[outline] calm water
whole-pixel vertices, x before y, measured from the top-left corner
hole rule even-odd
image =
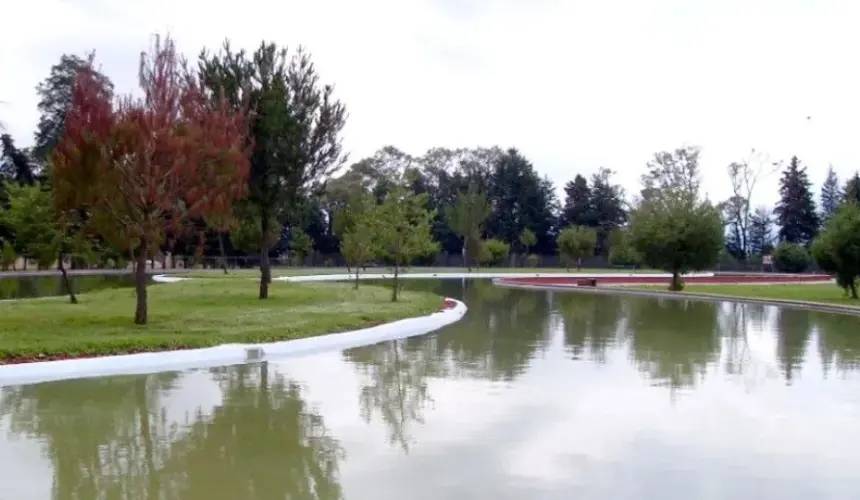
[[[259,364],[140,377],[105,378],[3,388],[0,412],[0,499],[340,499],[358,500],[443,499],[844,499],[860,497],[860,319],[755,306],[507,290],[475,281],[464,286],[470,311],[463,321],[435,335],[326,354]],[[450,295],[461,296],[462,282],[432,283]]]
[[[0,300],[54,296],[67,294],[69,292],[64,285],[60,276],[43,275],[41,276],[28,276],[0,277]],[[78,293],[82,293],[107,288],[134,286],[133,275],[129,274],[113,275],[80,275],[70,276],[74,290]]]

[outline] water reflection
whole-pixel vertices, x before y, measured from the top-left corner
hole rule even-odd
[[[674,389],[693,386],[706,375],[709,365],[715,362],[719,357],[721,347],[717,305],[711,302],[637,298],[628,302],[626,335],[630,344],[631,355],[640,369],[657,384],[665,385]]]
[[[623,310],[623,301],[621,297],[574,293],[563,293],[556,296],[557,302],[556,306],[563,320],[565,343],[573,359],[585,358],[601,363],[606,363],[607,350],[616,347],[620,339],[619,330],[625,317]]]
[[[255,364],[152,376],[91,379],[3,388],[0,410],[0,463],[12,463],[28,446],[41,448],[46,461],[23,466],[34,475],[47,474],[50,486],[31,498],[266,499],[603,498],[844,498],[860,488],[857,420],[860,416],[860,319],[753,305],[508,290],[483,282],[409,283],[466,299],[471,309],[463,321],[435,334],[332,353]],[[21,499],[39,482],[0,469],[0,499],[10,484]]]
[[[181,422],[169,419],[164,399],[168,399],[176,381],[183,378],[180,374],[77,380],[4,389],[0,415],[9,415],[9,432],[41,442],[53,468],[52,498],[59,499],[209,499],[216,498],[330,500],[343,497],[337,477],[339,461],[346,456],[338,441],[328,435],[322,417],[308,408],[296,383],[279,374],[270,377],[267,363],[212,370],[211,380],[221,388],[221,403],[213,408],[198,407],[191,418]]]

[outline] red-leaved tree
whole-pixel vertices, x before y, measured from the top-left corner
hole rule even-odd
[[[98,86],[90,70],[85,69],[78,74],[73,93],[73,103],[66,120],[66,133],[54,153],[52,172],[59,208],[87,210],[90,229],[119,248],[131,252],[134,258],[137,299],[135,324],[147,324],[147,261],[165,240],[166,235],[179,233],[190,221],[225,212],[235,199],[243,197],[249,169],[246,151],[247,120],[244,113],[221,102],[217,105],[203,93],[179,56],[172,39],[155,37],[151,50],[141,56],[139,75],[143,98],[124,97],[113,103]]]

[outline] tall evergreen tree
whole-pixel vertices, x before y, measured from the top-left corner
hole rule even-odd
[[[766,207],[758,207],[753,214],[751,218],[749,239],[750,253],[753,255],[766,255],[772,252],[773,248],[772,221],[772,216],[770,210]]]
[[[591,197],[591,192],[587,179],[578,173],[573,180],[568,182],[564,187],[565,197],[561,215],[560,226],[564,227],[571,226],[591,226],[592,224],[590,201]]]
[[[72,93],[76,76],[80,70],[87,69],[92,70],[93,78],[105,89],[108,94],[112,94],[113,86],[110,79],[94,68],[95,52],[90,52],[83,58],[76,55],[63,54],[58,63],[51,67],[49,76],[35,88],[40,98],[38,105],[40,118],[35,136],[35,144],[33,150],[33,157],[39,162],[44,164],[64,133],[66,115],[72,104]]]
[[[28,151],[17,148],[12,137],[8,134],[3,134],[0,138],[0,147],[2,147],[2,153],[0,153],[0,180],[13,181],[20,184],[32,185],[36,179],[36,175]]]
[[[597,229],[597,237],[596,254],[601,255],[607,255],[609,250],[609,235],[615,229],[623,225],[627,219],[627,213],[625,209],[624,191],[621,186],[612,182],[613,170],[602,168],[593,175],[589,199],[591,212],[590,218],[591,226]]]
[[[780,199],[774,211],[779,228],[779,239],[786,242],[807,245],[814,239],[818,232],[819,220],[806,168],[801,166],[798,158],[793,156],[787,168],[783,172],[779,187]]]
[[[831,164],[828,170],[826,178],[822,185],[820,198],[821,206],[821,218],[822,222],[826,222],[838,209],[842,201],[842,193],[839,184],[839,180]]]
[[[487,225],[488,235],[516,245],[525,227],[531,229],[537,237],[536,253],[550,253],[554,248],[554,236],[552,232],[555,225],[554,206],[556,202],[552,182],[548,179],[539,177],[531,163],[518,151],[512,148],[499,158],[493,170],[488,197],[493,206],[493,211]]]
[[[855,172],[854,176],[848,179],[843,191],[843,201],[858,204],[860,204],[860,173]]]

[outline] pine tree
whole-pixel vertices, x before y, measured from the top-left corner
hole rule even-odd
[[[771,229],[772,221],[772,217],[770,211],[765,207],[758,207],[752,215],[750,223],[750,232],[749,239],[750,253],[754,255],[766,255],[771,253],[773,249]]]
[[[591,225],[597,229],[597,246],[596,251],[598,255],[607,255],[609,251],[609,234],[627,221],[627,213],[625,209],[624,191],[621,186],[613,183],[611,178],[614,172],[606,168],[601,168],[592,178],[590,194]]]
[[[569,182],[564,186],[565,198],[560,224],[562,227],[573,226],[591,226],[590,213],[590,191],[587,179],[578,173],[573,180]]]
[[[827,176],[821,188],[821,216],[822,222],[826,222],[839,207],[842,201],[842,194],[839,185],[839,180],[831,165],[828,170]]]
[[[36,179],[36,174],[30,159],[29,151],[25,149],[20,149],[16,146],[12,137],[8,134],[3,134],[0,138],[0,178],[4,178],[23,185],[32,185]]]
[[[795,155],[791,160],[789,166],[783,171],[779,191],[781,197],[774,211],[779,228],[779,239],[786,242],[807,245],[814,239],[818,232],[819,220],[811,190],[811,184],[805,167],[801,167],[798,159]]]
[[[860,173],[855,172],[854,176],[847,180],[843,193],[843,201],[858,204],[860,204]]]

